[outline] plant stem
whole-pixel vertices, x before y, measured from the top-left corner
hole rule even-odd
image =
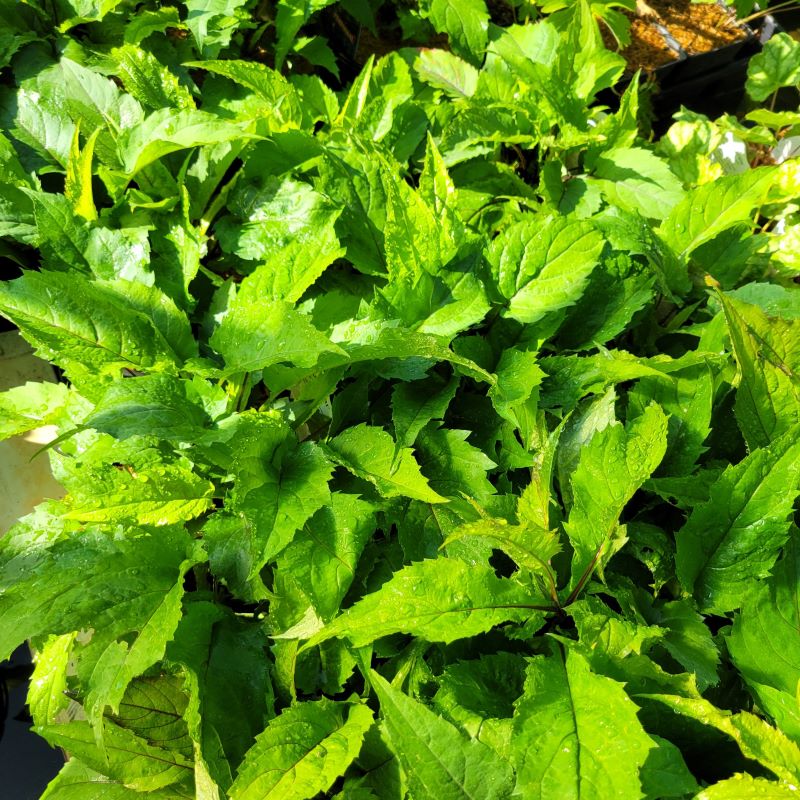
[[[575,601],[593,572],[598,562],[605,545],[605,539],[585,569],[579,580],[562,607],[567,607]]]
[[[765,9],[760,10],[746,17],[739,19],[738,22],[742,23],[746,23],[755,19],[771,14],[772,12],[786,8],[795,7],[800,7],[800,3],[795,0],[786,0],[786,1]]]
[[[226,204],[228,195],[237,182],[242,171],[237,171],[232,177],[219,191],[207,208],[200,221],[199,228],[200,235],[205,235],[211,223],[219,212]]]

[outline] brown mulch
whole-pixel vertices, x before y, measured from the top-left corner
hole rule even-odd
[[[640,69],[650,71],[656,68],[676,59],[676,53],[668,46],[660,33],[655,29],[651,23],[641,18],[628,14],[631,24],[630,29],[631,43],[619,53],[627,60],[630,72]],[[616,40],[606,27],[601,25],[601,34],[607,49],[617,50]]]
[[[745,38],[747,34],[746,30],[739,26],[733,15],[715,3],[693,3],[688,0],[650,0],[649,4],[662,18],[664,25],[689,55],[704,53],[728,45]]]

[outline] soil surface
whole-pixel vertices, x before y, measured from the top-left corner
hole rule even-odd
[[[738,24],[734,16],[715,3],[693,3],[688,0],[650,0],[649,4],[661,17],[664,25],[685,51],[690,55],[708,52],[746,38],[748,32]]]
[[[631,14],[627,14],[631,22],[630,29],[631,42],[620,53],[626,60],[628,64],[627,72],[631,73],[638,69],[650,71],[676,59],[678,54],[669,47],[661,34],[650,22]],[[601,33],[606,47],[612,50],[618,49],[615,39],[607,28],[601,25]]]
[[[747,32],[737,21],[733,15],[715,3],[693,3],[689,0],[648,0],[648,4],[658,15],[662,24],[688,55],[704,53],[723,47],[746,38]],[[621,53],[628,63],[628,73],[641,69],[650,71],[676,59],[677,55],[650,20],[625,12],[631,22],[630,30],[631,42]],[[615,40],[606,27],[600,26],[605,44],[610,50],[619,50]]]
[[[508,27],[517,23],[517,21],[513,6],[506,0],[487,0],[487,6],[492,22],[497,25],[503,27]]]

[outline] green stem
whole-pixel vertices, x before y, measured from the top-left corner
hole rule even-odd
[[[228,194],[235,185],[242,171],[237,171],[233,176],[219,191],[204,213],[199,225],[199,233],[204,236],[216,216],[227,203]]]
[[[416,662],[423,657],[426,651],[430,648],[430,644],[423,640],[416,640],[409,645],[400,657],[400,662],[396,673],[391,682],[392,686],[397,689],[401,689]]]
[[[775,11],[785,9],[783,8],[798,7],[800,4],[795,0],[788,0],[771,7],[766,8],[738,20],[741,23],[746,23],[753,20],[770,14]]]
[[[240,388],[236,406],[236,410],[240,412],[246,409],[252,389],[252,374],[249,372],[245,374],[244,379]]]
[[[228,397],[228,407],[229,411],[240,411],[244,409],[249,399],[251,388],[251,373],[245,372],[232,376],[225,384],[225,391]]]
[[[575,601],[594,571],[599,561],[600,557],[605,545],[605,540],[597,550],[592,559],[585,569],[578,582],[563,605],[563,607],[567,607]]]

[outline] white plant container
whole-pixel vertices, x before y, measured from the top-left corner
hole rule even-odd
[[[18,519],[28,513],[44,499],[61,497],[65,491],[53,479],[46,453],[34,457],[37,452],[55,437],[55,427],[44,426],[0,443],[0,535],[4,534]],[[0,391],[4,391],[31,381],[56,381],[55,375],[51,366],[34,355],[30,346],[14,330],[0,334]]]

